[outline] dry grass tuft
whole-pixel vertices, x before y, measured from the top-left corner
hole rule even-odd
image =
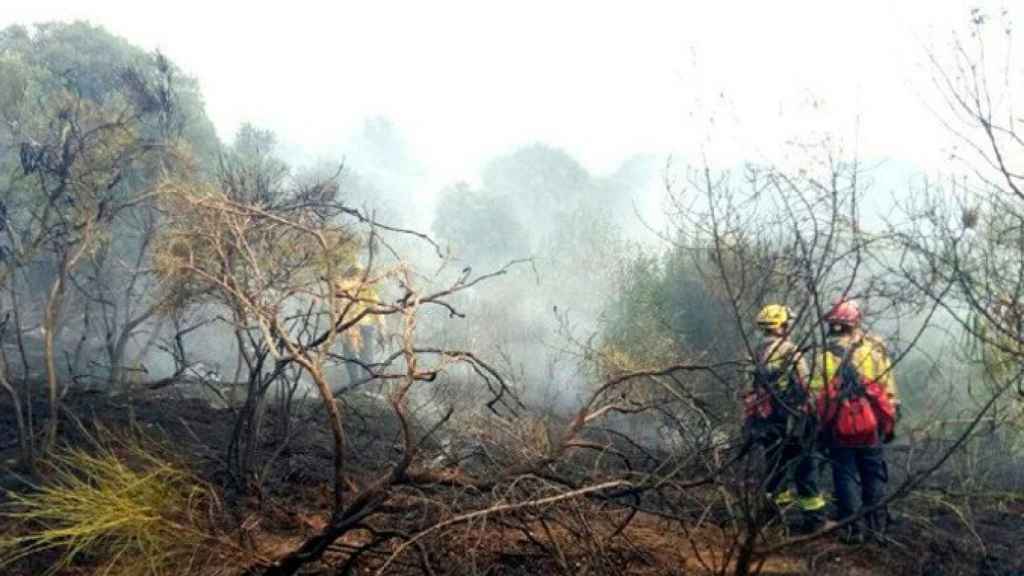
[[[92,449],[63,448],[46,459],[47,482],[33,492],[11,495],[11,502],[0,510],[0,521],[15,528],[13,532],[0,536],[0,569],[45,551],[58,555],[47,573],[52,574],[81,562],[100,564],[99,574],[150,575],[198,572],[206,543],[211,540],[212,526],[208,513],[216,502],[212,492],[188,470],[162,454],[159,446],[135,434],[118,435],[100,428]]]

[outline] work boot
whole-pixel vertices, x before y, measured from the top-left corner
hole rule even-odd
[[[797,500],[797,496],[791,489],[787,489],[772,496],[772,499],[777,506],[783,509],[793,504]]]

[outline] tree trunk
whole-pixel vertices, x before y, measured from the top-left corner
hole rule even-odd
[[[234,382],[239,382],[241,379],[241,375],[243,370],[243,366],[250,364],[250,363],[246,355],[245,342],[240,329],[236,328],[234,332],[236,340],[237,354],[235,371],[232,380]],[[236,312],[235,319],[236,325],[237,327],[240,317],[240,315]]]
[[[360,381],[360,374],[361,368],[355,362],[347,361],[344,364],[348,377],[348,387],[351,388],[355,383]],[[343,335],[340,341],[343,355],[347,358],[355,359],[359,357],[359,352],[353,344]]]
[[[332,433],[334,458],[334,512],[339,513],[343,510],[344,500],[343,494],[344,482],[344,432],[340,412],[330,387],[321,369],[308,360],[299,360],[301,364],[308,370],[318,389],[328,417]]]
[[[28,434],[27,438],[30,461],[26,463],[34,470],[35,458],[34,414],[33,405],[33,386],[29,374],[27,354],[22,331],[23,326],[21,321],[20,306],[16,285],[17,279],[16,274],[11,273],[9,285],[11,298],[15,334],[21,366],[21,383],[24,393],[25,417],[25,423]]]
[[[85,368],[83,364],[86,358],[86,347],[88,343],[88,336],[90,332],[91,319],[90,314],[90,306],[88,302],[83,302],[83,323],[82,330],[73,355],[71,364],[72,368],[72,378],[76,378],[86,372]]]
[[[34,470],[34,454],[32,438],[32,431],[26,426],[24,407],[16,390],[9,380],[5,353],[0,350],[0,387],[7,391],[11,399],[15,413],[21,463],[27,470]]]
[[[133,319],[129,320],[122,326],[113,344],[107,346],[107,350],[110,367],[109,375],[112,395],[119,390],[126,393],[130,391],[131,378],[139,376],[138,372],[141,368],[142,361],[149,352],[166,323],[165,319],[160,320],[150,334],[142,348],[138,352],[130,365],[125,360],[127,346],[135,332],[140,326],[154,316],[159,308],[154,305]],[[134,376],[125,374],[130,371],[135,372]],[[108,342],[112,335],[108,333]]]
[[[62,269],[58,274],[51,287],[49,292],[45,311],[43,327],[44,343],[44,359],[46,368],[49,409],[49,416],[46,426],[44,450],[49,452],[55,445],[59,422],[59,411],[60,393],[55,357],[55,337],[63,298],[66,268],[62,265]]]
[[[125,373],[124,357],[127,344],[133,332],[134,328],[125,327],[118,336],[114,345],[110,350],[109,354],[110,368],[110,382],[111,390],[121,390],[128,393],[130,389]]]
[[[160,335],[163,331],[167,323],[166,317],[160,317],[151,331],[144,344],[135,355],[131,364],[133,366],[141,367],[144,359],[146,358],[154,346]]]

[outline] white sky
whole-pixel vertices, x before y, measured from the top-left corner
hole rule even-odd
[[[245,120],[276,130],[284,141],[318,154],[341,150],[366,116],[383,115],[394,121],[435,184],[473,177],[483,160],[538,140],[564,148],[595,172],[608,172],[633,153],[693,155],[713,133],[718,161],[727,163],[756,154],[771,158],[784,140],[816,130],[831,130],[869,157],[889,156],[931,167],[941,160],[936,144],[943,134],[918,94],[930,90],[924,70],[926,47],[946,48],[953,32],[967,22],[968,2],[938,0],[686,2],[431,1],[427,2],[271,2],[60,0],[1,0],[0,25],[62,19],[87,19],[147,49],[159,48],[201,82],[210,116],[225,139]],[[708,116],[714,115],[718,132],[708,132]],[[813,98],[822,101],[817,110],[808,104]]]

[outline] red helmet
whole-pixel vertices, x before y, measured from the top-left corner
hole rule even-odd
[[[843,299],[837,302],[826,316],[825,319],[828,323],[852,327],[856,327],[860,324],[862,316],[856,301]]]

